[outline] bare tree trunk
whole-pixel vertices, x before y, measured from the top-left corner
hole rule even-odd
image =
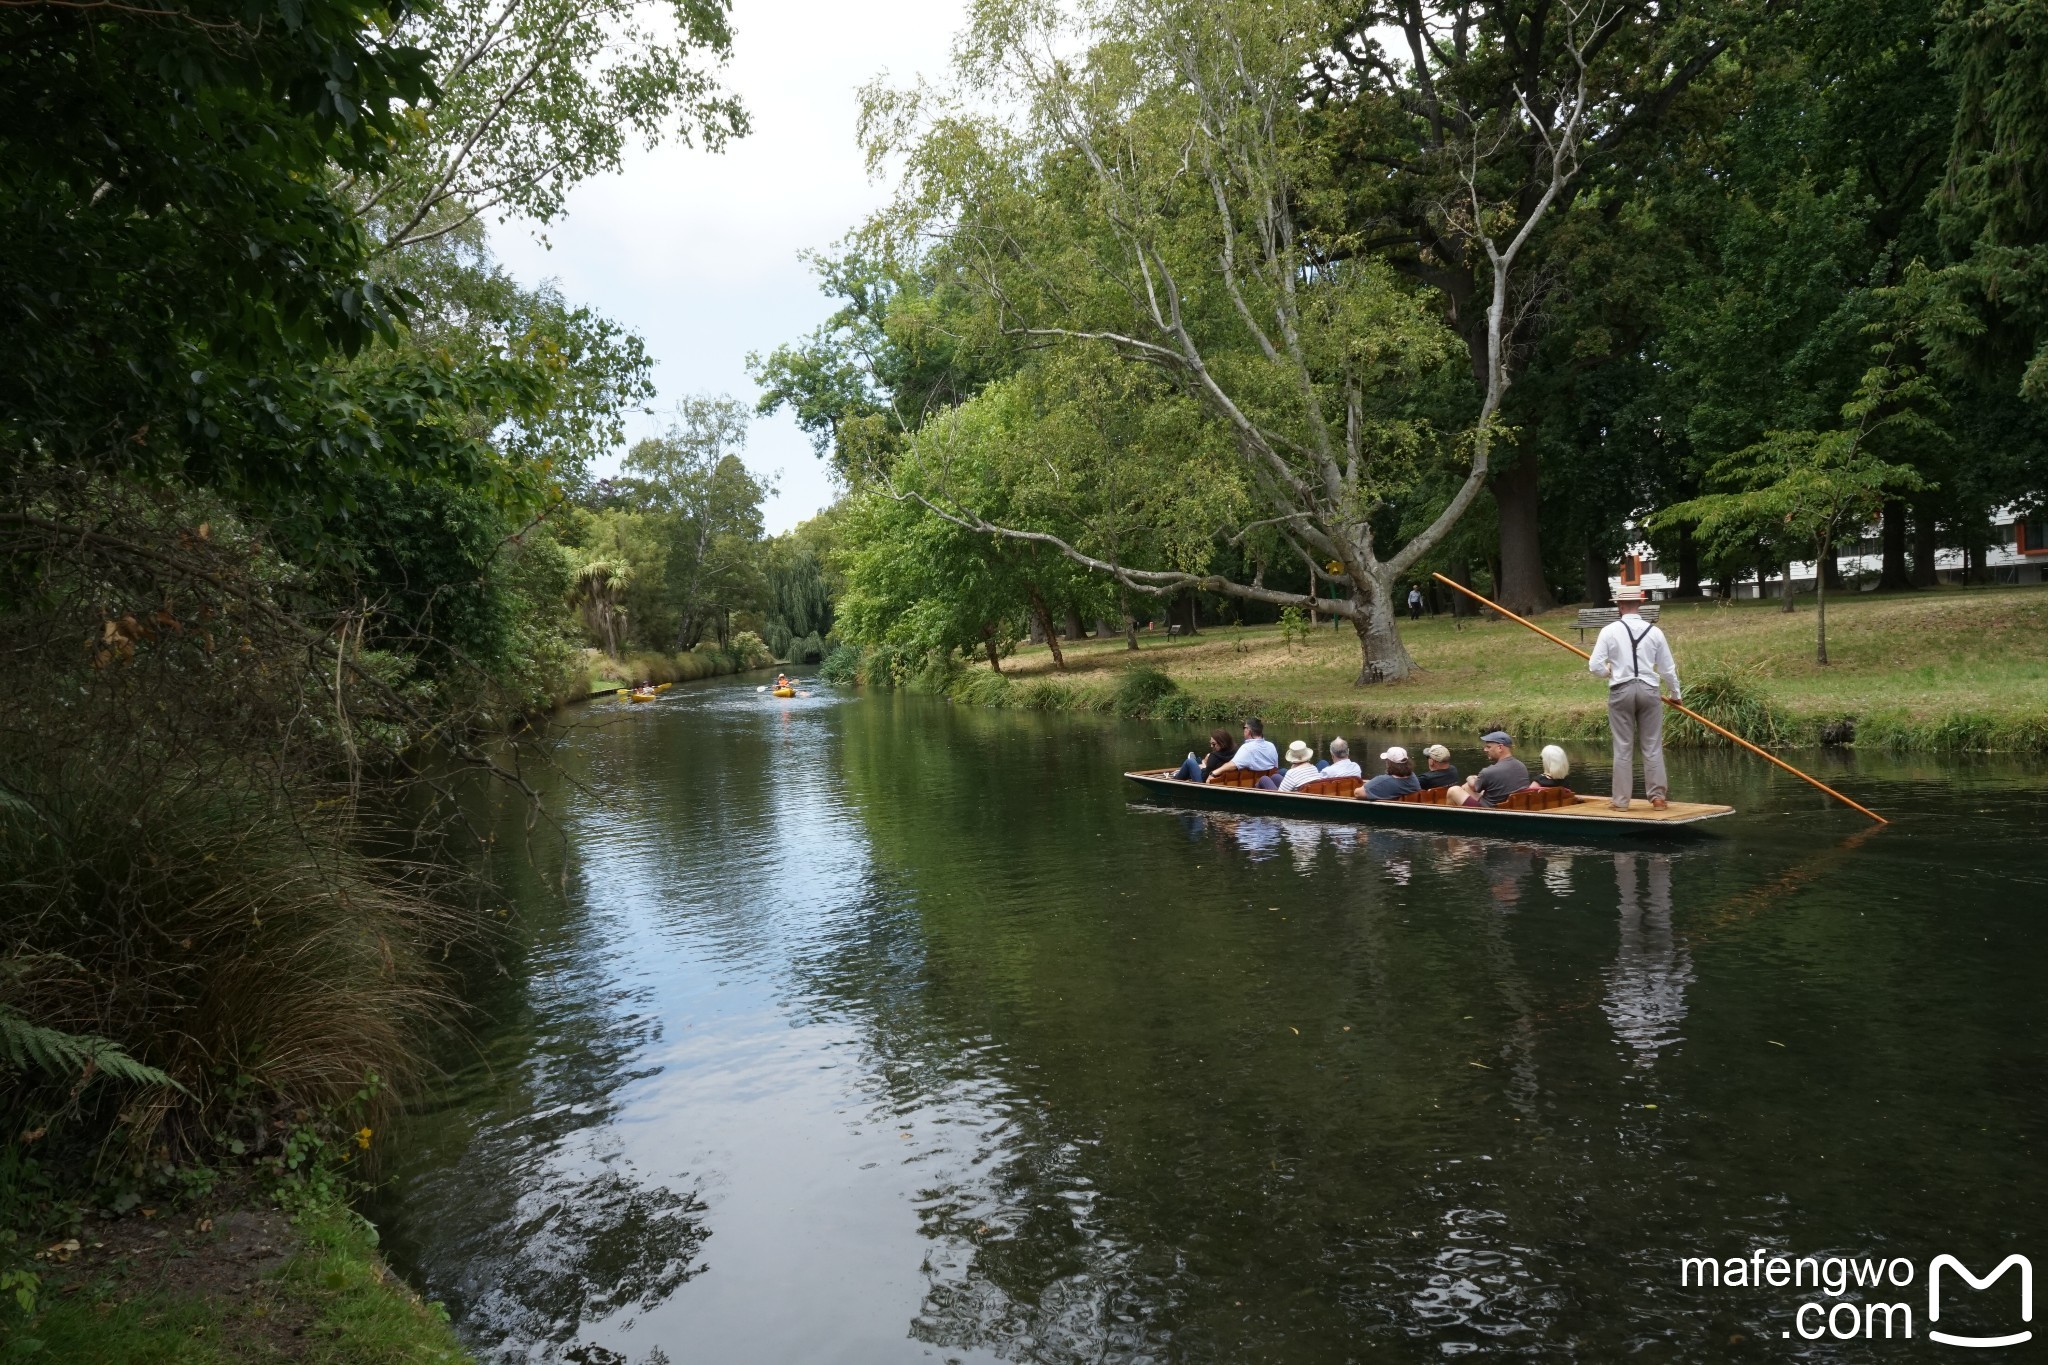
[[[1965,574],[1965,582],[1972,584],[1982,584],[1989,581],[1987,548],[1980,540],[1967,547],[1965,554],[1966,565]]]
[[[1910,590],[1914,586],[1907,571],[1906,558],[1906,506],[1902,499],[1891,499],[1884,503],[1882,515],[1882,565],[1878,589],[1888,591]]]
[[[1065,622],[1066,638],[1071,641],[1078,641],[1086,638],[1086,631],[1078,610],[1069,604],[1065,609]]]
[[[1793,598],[1793,562],[1789,557],[1783,562],[1782,597],[1781,612],[1792,613],[1795,609]]]
[[[1938,586],[1938,524],[1933,498],[1924,496],[1915,500],[1913,507],[1912,558],[1912,585],[1918,588],[1932,588]]]
[[[1823,561],[1831,561],[1833,556],[1832,544],[1816,547],[1816,576],[1817,612],[1816,629],[1817,663],[1824,666],[1829,663],[1826,638],[1826,607],[1827,573],[1823,571]]]
[[[1497,468],[1492,483],[1499,516],[1499,570],[1495,584],[1497,601],[1516,614],[1528,615],[1548,610],[1557,605],[1544,577],[1540,545],[1538,490],[1540,472],[1536,458],[1525,454]]]
[[[1029,598],[1034,615],[1051,653],[1056,669],[1064,672],[1066,667],[1049,606],[1036,586],[1029,588]]]
[[[1447,566],[1446,575],[1455,583],[1468,588],[1472,586],[1472,572],[1469,557],[1458,557]],[[1455,619],[1477,615],[1477,607],[1473,600],[1462,593],[1452,593],[1451,613]]]
[[[1683,598],[1698,598],[1703,596],[1700,580],[1698,547],[1692,523],[1684,523],[1678,529],[1679,584],[1675,596]]]
[[[1607,557],[1600,547],[1589,541],[1584,550],[1584,592],[1587,603],[1594,607],[1612,606]]]
[[[1118,596],[1118,605],[1123,627],[1127,651],[1134,652],[1139,649],[1137,623],[1130,606],[1128,590],[1119,585]]]
[[[1002,671],[997,643],[997,627],[992,623],[985,626],[983,632],[983,643],[988,661],[993,672],[1001,676]]]
[[[1352,620],[1361,644],[1361,671],[1356,685],[1406,679],[1418,671],[1399,634],[1393,577],[1374,576],[1366,582],[1366,595],[1362,601],[1355,586],[1352,602],[1359,610]]]

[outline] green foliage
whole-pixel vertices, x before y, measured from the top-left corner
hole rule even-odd
[[[840,644],[833,648],[825,657],[819,667],[819,676],[825,681],[834,685],[843,686],[859,681],[863,665],[862,650],[850,644]]]
[[[1118,715],[1135,718],[1159,714],[1161,707],[1178,693],[1178,685],[1162,669],[1148,665],[1138,665],[1120,670],[1111,697],[1111,707]]]
[[[1281,635],[1290,652],[1308,637],[1310,626],[1306,612],[1298,606],[1289,606],[1282,610],[1280,618]]]
[[[1686,681],[1686,705],[1751,742],[1767,748],[1780,747],[1799,739],[1767,690],[1767,672],[1760,664],[1740,667],[1711,667],[1699,670]],[[1673,744],[1730,747],[1730,741],[1675,711],[1667,714],[1667,731]]]
[[[1942,7],[1938,55],[1959,88],[1953,136],[1939,202],[1941,237],[1955,263],[1944,272],[1944,285],[1970,310],[1970,322],[1945,329],[1946,357],[2002,386],[2012,386],[2032,402],[2048,401],[2048,15],[2035,0],[1951,0]]]
[[[114,1042],[104,1038],[66,1032],[34,1024],[0,1006],[0,1068],[18,1072],[39,1071],[62,1079],[78,1078],[82,1087],[101,1076],[134,1085],[161,1086],[183,1091],[184,1087],[163,1071],[135,1059]]]

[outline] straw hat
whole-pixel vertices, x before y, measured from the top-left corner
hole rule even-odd
[[[1624,586],[1617,589],[1613,596],[1617,603],[1641,603],[1646,600],[1646,594],[1640,586]]]
[[[1314,751],[1303,741],[1297,740],[1290,743],[1285,755],[1286,761],[1293,765],[1313,761]]]

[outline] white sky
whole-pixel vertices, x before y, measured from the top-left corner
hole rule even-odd
[[[672,146],[629,154],[623,172],[584,183],[570,196],[566,215],[545,228],[550,250],[519,222],[494,227],[492,245],[509,272],[529,286],[554,277],[570,301],[593,307],[642,336],[655,362],[655,415],[632,418],[628,440],[660,429],[676,399],[693,392],[729,393],[751,404],[759,394],[745,370],[745,356],[803,336],[835,309],[798,252],[829,247],[885,199],[888,185],[869,182],[855,139],[856,90],[885,70],[894,85],[943,75],[953,35],[964,19],[965,0],[734,0],[734,53],[724,79],[750,112],[754,131],[719,155]],[[780,486],[764,510],[768,532],[784,531],[826,506],[834,495],[824,466],[786,412],[754,422],[745,458],[751,468]]]

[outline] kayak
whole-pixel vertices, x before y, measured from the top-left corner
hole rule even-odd
[[[1426,790],[1395,801],[1365,800],[1349,793],[1362,785],[1360,778],[1320,779],[1305,790],[1282,792],[1247,786],[1175,780],[1172,769],[1128,771],[1123,775],[1156,797],[1167,801],[1263,811],[1279,815],[1486,832],[1580,836],[1590,832],[1660,835],[1690,832],[1700,823],[1735,813],[1731,806],[1670,800],[1665,810],[1654,810],[1646,800],[1634,801],[1626,812],[1614,810],[1607,797],[1578,795],[1564,788],[1514,793],[1507,805],[1496,807],[1464,807],[1445,804],[1442,789]]]
[[[650,692],[644,693],[636,691],[628,694],[631,702],[638,703],[650,702],[656,699],[656,694]]]
[[[773,691],[771,695],[778,698],[790,698],[796,695],[795,690],[790,688],[778,688]]]

